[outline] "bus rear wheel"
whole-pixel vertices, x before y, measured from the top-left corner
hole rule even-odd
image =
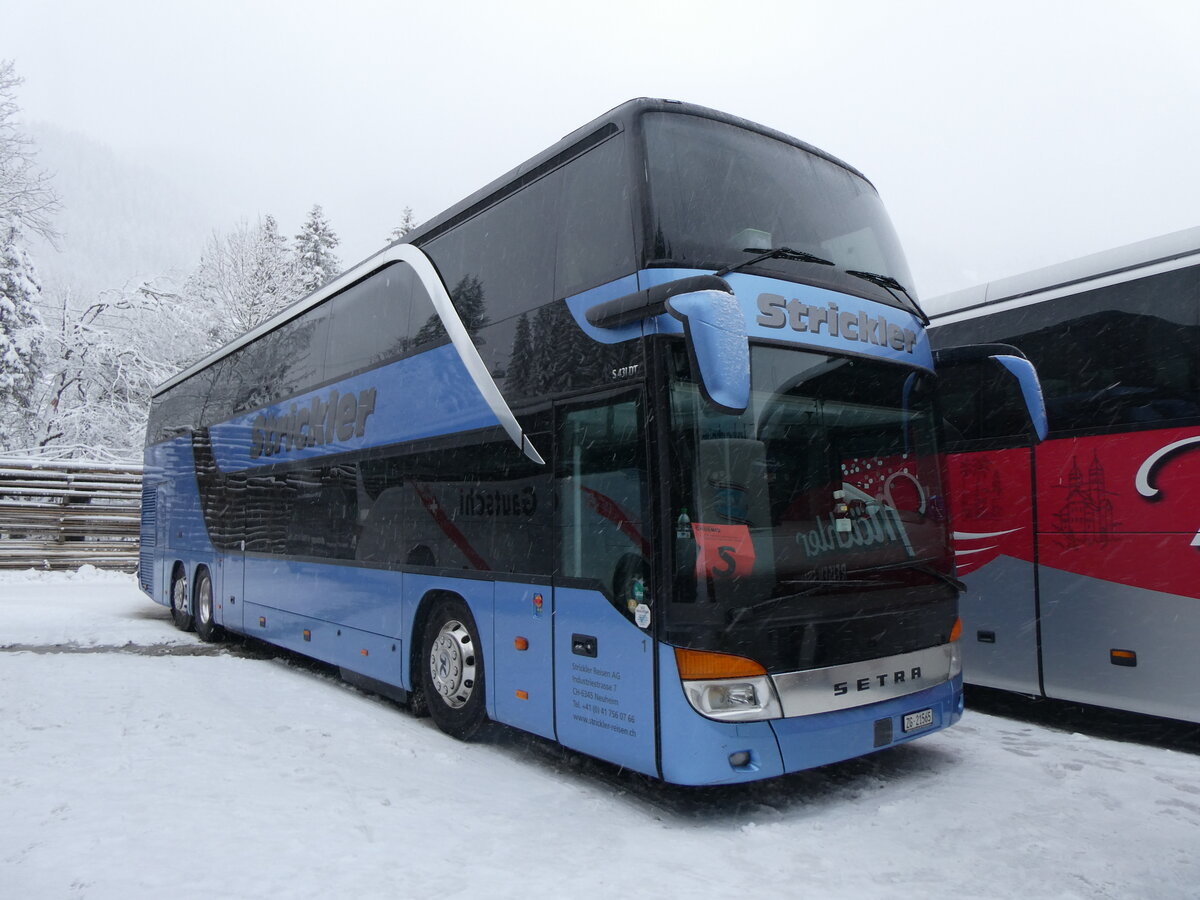
[[[195,591],[195,600],[193,605],[194,615],[194,625],[197,636],[206,643],[214,643],[220,641],[223,636],[223,628],[215,622],[212,580],[206,568],[201,573],[197,580]]]
[[[189,604],[188,585],[185,571],[180,567],[174,571],[171,586],[171,614],[173,622],[177,628],[183,631],[191,631],[194,626],[194,621]]]
[[[422,677],[423,691],[430,715],[441,731],[465,741],[475,734],[486,719],[484,695],[484,664],[478,632],[469,609],[461,599],[445,598],[436,603],[424,633],[422,656]]]

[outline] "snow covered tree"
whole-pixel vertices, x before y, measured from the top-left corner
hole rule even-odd
[[[58,207],[58,199],[50,184],[50,176],[38,168],[35,162],[32,141],[23,134],[15,119],[20,109],[15,100],[16,89],[23,81],[16,75],[11,61],[0,60],[0,220],[21,226],[25,231],[49,238],[53,237],[52,218]]]
[[[11,61],[0,60],[0,451],[28,449],[35,428],[35,411],[41,382],[43,327],[36,305],[42,292],[33,264],[26,249],[25,234],[30,233],[52,238],[51,216],[57,210],[57,198],[49,183],[49,176],[35,165],[32,142],[22,133],[15,118],[19,110],[14,94],[22,80],[16,75]]]
[[[418,224],[411,207],[405,206],[403,210],[402,217],[400,224],[392,230],[388,243],[393,243],[401,239],[415,229]]]
[[[333,279],[341,270],[341,261],[333,251],[341,241],[326,220],[321,206],[315,203],[300,231],[295,238],[294,250],[299,270],[299,276],[305,292],[310,292]]]
[[[268,214],[253,227],[244,222],[227,235],[214,234],[205,249],[199,264],[188,280],[183,292],[184,301],[200,308],[208,326],[194,338],[196,356],[221,345],[267,320],[295,301],[306,292],[297,259],[287,246],[274,219]]]
[[[35,412],[43,362],[43,324],[35,304],[41,293],[41,287],[28,254],[22,245],[22,228],[18,218],[0,216],[0,451],[28,450],[35,427]]]
[[[41,431],[37,442],[44,452],[57,456],[137,460],[140,456],[152,389],[194,357],[187,333],[202,330],[186,303],[165,283],[150,281],[119,290],[105,291],[80,313],[69,296],[61,297],[47,316],[52,322],[47,334],[47,385],[40,414]]]

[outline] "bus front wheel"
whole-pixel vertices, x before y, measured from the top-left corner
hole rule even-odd
[[[190,608],[188,597],[189,592],[186,574],[182,567],[177,567],[173,575],[171,586],[171,614],[173,622],[177,628],[183,631],[189,631],[193,630],[194,620]]]
[[[422,675],[423,691],[430,715],[441,731],[462,740],[468,740],[486,720],[484,693],[484,663],[477,629],[467,604],[458,598],[446,598],[437,602],[424,633]]]

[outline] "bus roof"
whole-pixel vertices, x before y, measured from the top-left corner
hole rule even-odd
[[[923,307],[932,320],[1043,294],[1076,293],[1092,282],[1117,283],[1146,275],[1145,269],[1156,266],[1166,270],[1200,262],[1200,226],[1175,232],[949,293],[923,301]]]
[[[583,151],[579,144],[597,143],[628,127],[635,118],[646,112],[661,111],[691,115],[726,123],[779,140],[834,163],[870,183],[859,171],[828,153],[786,134],[748,120],[695,104],[666,99],[636,98],[622,104],[566,135],[554,144],[419,226],[399,240],[351,267],[338,277],[297,301],[270,319],[195,362],[156,387],[151,395],[156,396],[199,372],[260,336],[270,332],[369,274],[378,267],[378,258],[389,248],[402,243],[419,243],[434,237],[496,202],[504,196],[555,167],[562,161]]]

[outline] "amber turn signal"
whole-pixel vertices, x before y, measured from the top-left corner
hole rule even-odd
[[[676,663],[682,680],[702,680],[761,676],[767,674],[765,668],[760,664],[752,660],[730,654],[675,648]]]
[[[517,651],[524,651],[528,649],[529,643],[526,637],[517,636],[514,640],[514,646]]]
[[[950,633],[949,642],[955,642],[961,638],[963,628],[961,618],[957,618]]]

